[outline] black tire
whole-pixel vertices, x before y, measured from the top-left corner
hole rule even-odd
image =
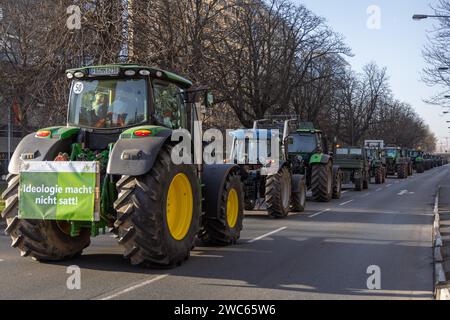
[[[268,215],[275,218],[282,218],[286,217],[289,213],[290,209],[292,188],[292,180],[290,171],[287,167],[283,167],[277,174],[271,175],[267,177],[266,182],[265,199],[267,206]]]
[[[369,175],[370,174],[366,173],[363,179],[363,189],[366,190],[369,188]]]
[[[81,229],[80,235],[76,237],[71,237],[70,233],[67,229],[67,224],[63,222],[36,220],[20,220],[18,216],[18,199],[19,175],[9,175],[7,179],[8,186],[1,197],[6,200],[6,206],[2,214],[2,218],[6,219],[7,225],[5,231],[12,239],[12,246],[20,250],[22,256],[29,256],[38,261],[60,261],[70,259],[81,255],[83,249],[90,245],[90,229]]]
[[[424,167],[423,163],[417,163],[416,166],[416,172],[419,173],[423,173],[424,171]]]
[[[124,257],[130,260],[132,265],[139,265],[163,267],[176,267],[189,258],[190,252],[194,246],[194,242],[199,231],[201,215],[201,193],[195,167],[191,165],[175,165],[171,160],[171,146],[165,145],[161,149],[153,167],[147,174],[136,177],[124,176],[117,182],[118,198],[114,204],[118,217],[114,225],[118,232],[119,242],[124,248]],[[167,201],[170,185],[179,174],[189,182],[192,193],[192,214],[189,226],[184,236],[180,235],[180,239],[175,239],[169,228],[167,209]]]
[[[382,184],[383,182],[384,177],[384,172],[382,167],[380,166],[375,169],[375,184]]]
[[[355,180],[354,178],[354,183],[355,187],[354,190],[357,191],[362,191],[363,187],[362,178],[356,178]]]
[[[342,189],[341,171],[337,170],[336,174],[334,176],[333,187],[333,191],[332,198],[335,199],[341,199]]]
[[[214,216],[205,216],[204,222],[204,226],[199,234],[199,239],[206,244],[224,246],[236,243],[240,236],[241,231],[243,227],[244,212],[243,207],[244,198],[242,185],[240,175],[233,173],[228,176],[225,185],[223,192],[222,190],[221,200],[218,213],[217,211]],[[229,196],[233,190],[235,191],[238,199],[238,203],[236,220],[233,219],[229,221],[227,214]]]
[[[406,177],[407,172],[406,167],[406,166],[402,164],[402,165],[399,166],[397,175],[398,179],[405,179]]]
[[[305,180],[301,179],[299,188],[299,192],[292,192],[291,207],[293,212],[303,212],[305,211],[306,203],[306,187]]]
[[[387,177],[387,171],[386,167],[383,166],[383,176],[382,183],[383,185],[386,181]]]
[[[332,197],[333,189],[333,180],[332,169],[331,162],[327,164],[317,164],[312,167],[311,179],[311,183],[312,195],[315,200],[321,202],[327,202],[331,201]]]

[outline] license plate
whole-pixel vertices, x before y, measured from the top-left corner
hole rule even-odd
[[[119,74],[119,68],[115,67],[103,67],[99,68],[94,68],[90,69],[90,73],[88,73],[92,76],[106,76],[108,75],[115,76]]]

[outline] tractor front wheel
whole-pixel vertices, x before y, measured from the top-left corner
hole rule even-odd
[[[303,212],[305,211],[306,201],[306,187],[305,180],[301,179],[300,183],[299,190],[298,192],[293,192],[292,195],[291,206],[293,211],[296,212]]]
[[[240,236],[241,231],[243,227],[244,212],[243,209],[243,198],[244,198],[241,180],[239,175],[235,173],[228,175],[223,192],[222,193],[218,212],[212,212],[213,216],[206,216],[205,222],[204,226],[199,234],[199,239],[206,244],[219,245],[224,245],[224,246],[236,243]]]
[[[331,200],[333,191],[333,182],[332,167],[330,162],[326,164],[318,164],[313,166],[312,168],[311,185],[312,193],[314,200],[321,202],[328,202]]]
[[[38,261],[59,261],[73,258],[81,254],[82,250],[90,244],[90,229],[81,229],[80,235],[75,237],[71,237],[70,232],[70,224],[66,222],[35,220],[21,220],[18,215],[19,207],[18,191],[19,183],[19,175],[9,175],[7,179],[8,186],[1,197],[6,200],[6,206],[2,213],[2,218],[6,219],[7,227],[5,231],[12,239],[12,247],[19,249],[22,256],[29,256]]]
[[[272,217],[277,218],[282,218],[286,217],[289,213],[291,200],[292,183],[291,179],[291,173],[287,167],[283,167],[278,173],[268,176],[266,180],[266,185],[265,196],[267,207],[268,214]]]
[[[382,184],[383,182],[384,176],[384,172],[382,167],[380,166],[375,169],[375,183],[378,184]]]
[[[124,257],[130,260],[132,265],[142,265],[162,267],[174,267],[179,265],[184,261],[188,259],[200,226],[201,208],[200,186],[198,180],[195,167],[191,165],[175,165],[171,160],[172,146],[166,145],[161,150],[152,169],[146,174],[138,177],[124,176],[116,183],[119,195],[114,205],[118,213],[117,219],[114,225],[118,232],[119,242],[125,249]]]

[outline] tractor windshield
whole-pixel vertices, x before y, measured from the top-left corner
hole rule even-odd
[[[296,134],[289,136],[293,139],[289,139],[289,148],[288,146],[289,153],[312,153],[316,151],[317,147],[316,136],[313,134]]]
[[[109,79],[107,80],[79,80],[73,82],[70,97],[68,122],[73,125],[96,128],[116,128],[132,126],[147,121],[147,87],[146,80],[142,79]]]
[[[396,158],[397,154],[397,150],[395,149],[387,149],[386,152],[386,156],[392,158]]]

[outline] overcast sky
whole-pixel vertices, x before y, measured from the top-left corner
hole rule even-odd
[[[387,67],[390,78],[391,87],[395,97],[412,105],[420,116],[428,123],[439,139],[446,143],[445,137],[450,136],[446,120],[450,120],[450,116],[443,116],[441,107],[427,105],[423,100],[439,92],[438,88],[431,88],[420,81],[422,69],[425,65],[422,55],[422,49],[427,41],[427,33],[436,21],[429,19],[418,22],[411,19],[413,13],[431,13],[430,4],[435,4],[437,0],[315,0],[294,0],[294,2],[303,4],[315,13],[327,19],[328,24],[336,31],[344,35],[346,42],[352,49],[356,57],[347,59],[356,71],[361,71],[362,65],[374,60],[378,65]],[[380,15],[379,29],[372,19],[376,17],[373,10],[374,6],[378,7]]]

